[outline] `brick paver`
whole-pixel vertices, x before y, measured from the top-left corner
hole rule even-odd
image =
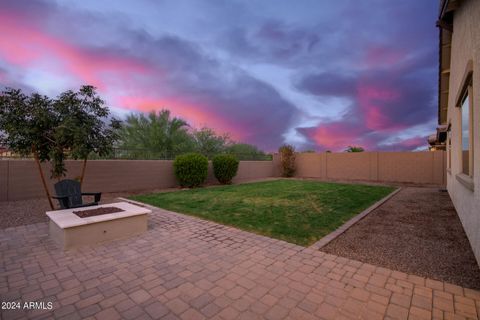
[[[0,301],[6,302],[52,302],[53,310],[0,310],[2,319],[36,318],[79,319],[89,317],[99,319],[346,319],[478,319],[480,310],[480,292],[363,263],[261,236],[191,217],[156,209],[150,215],[149,230],[140,236],[64,252],[48,238],[48,224],[42,223],[0,230]]]

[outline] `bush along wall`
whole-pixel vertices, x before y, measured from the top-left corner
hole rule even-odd
[[[231,184],[233,179],[236,175],[238,170],[239,164],[239,160],[237,160],[235,156],[231,155],[218,155],[213,158],[212,162],[214,174],[217,180],[222,184]]]
[[[174,172],[177,179],[182,187],[186,187],[190,188],[197,187],[203,184],[207,178],[208,172],[208,161],[206,157],[200,154],[196,153],[187,153],[189,154],[180,155],[175,158],[174,163]]]
[[[293,177],[295,173],[296,170],[295,165],[295,148],[291,145],[289,145],[285,144],[279,148],[280,160],[281,164],[282,176],[285,177]]]

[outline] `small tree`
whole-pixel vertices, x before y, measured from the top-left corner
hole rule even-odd
[[[295,148],[291,145],[285,144],[279,148],[280,160],[281,161],[282,175],[284,177],[292,177],[294,174],[296,169],[295,166]]]
[[[242,160],[264,160],[267,156],[267,154],[254,145],[243,143],[233,143],[225,148],[226,153],[234,155],[237,159]]]
[[[29,96],[18,89],[6,88],[0,95],[0,143],[5,145],[14,152],[24,156],[33,154],[37,164],[42,182],[52,210],[53,206],[40,163],[51,162],[51,178],[59,179],[66,174],[66,170],[64,161],[67,157],[84,160],[79,182],[83,182],[87,160],[90,153],[94,152],[102,156],[109,153],[116,138],[120,122],[112,117],[108,125],[109,110],[105,103],[97,94],[94,86],[82,86],[78,92],[67,91],[61,94],[55,99],[35,93]]]
[[[349,153],[358,152],[364,152],[364,148],[359,146],[348,146],[346,150],[344,151],[347,152],[351,152]]]
[[[221,135],[217,135],[215,131],[210,128],[204,127],[198,130],[194,130],[192,133],[195,145],[195,151],[207,157],[207,158],[211,158],[215,155],[221,153],[225,151],[226,146],[230,144],[230,139],[227,134]]]

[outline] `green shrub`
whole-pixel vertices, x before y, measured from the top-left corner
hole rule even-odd
[[[218,155],[213,158],[213,168],[214,174],[218,181],[222,184],[231,184],[232,180],[236,175],[238,170],[239,162],[234,155]]]
[[[177,156],[174,161],[174,171],[175,175],[179,182],[182,187],[188,187],[190,188],[200,186],[206,180],[208,172],[208,161],[206,157],[200,154],[194,153],[189,153]]]
[[[279,148],[280,159],[282,172],[282,176],[285,177],[292,177],[294,174],[296,170],[295,165],[295,159],[296,157],[295,152],[295,148],[291,145],[289,145],[285,144]]]

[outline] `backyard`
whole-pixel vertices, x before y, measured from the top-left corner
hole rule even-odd
[[[180,213],[154,208],[149,216],[149,230],[138,236],[63,251],[51,240],[47,223],[28,221],[19,208],[40,214],[48,205],[45,200],[35,199],[12,202],[0,208],[1,219],[17,226],[0,228],[0,258],[4,272],[0,278],[0,297],[2,301],[40,301],[52,303],[52,308],[2,310],[4,319],[31,318],[83,318],[94,316],[98,319],[176,318],[187,319],[255,319],[313,319],[360,318],[369,319],[446,318],[458,316],[476,319],[480,293],[470,288],[478,288],[478,269],[460,224],[445,195],[434,188],[404,188],[358,223],[323,248],[305,247],[338,227],[362,210],[392,192],[393,187],[330,183],[292,179],[282,179],[228,186],[214,186],[189,190],[166,190],[146,195],[120,194],[106,194],[106,202],[118,202],[115,196],[128,197],[160,206]],[[432,219],[438,206],[425,206],[426,194],[431,202],[450,206],[442,213],[443,219]],[[421,219],[412,215],[411,208],[426,213]],[[383,223],[387,227],[385,232],[376,228]],[[459,245],[442,249],[453,241]],[[440,240],[446,230],[451,236]],[[257,221],[260,214],[266,217]],[[435,231],[427,232],[433,226]]]
[[[339,184],[314,181],[288,180],[278,180],[228,186],[221,186],[178,191],[174,192],[146,194],[131,196],[132,199],[173,211],[187,214],[260,234],[304,246],[308,246],[336,229],[349,219],[393,191],[393,187],[350,184]]]
[[[480,173],[478,140],[479,96],[480,0],[392,1],[268,1],[116,1],[114,6],[101,1],[5,0],[1,3],[0,44],[0,320],[37,319],[144,320],[362,320],[480,320]]]

